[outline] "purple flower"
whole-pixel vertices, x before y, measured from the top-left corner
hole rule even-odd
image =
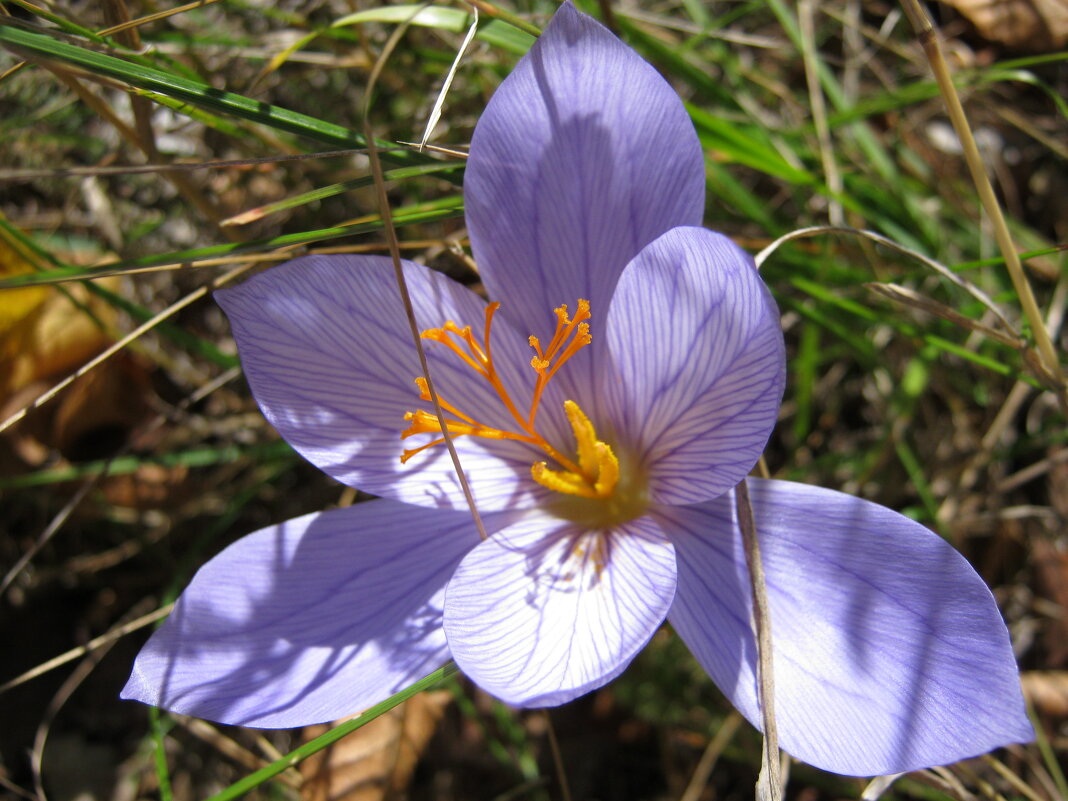
[[[380,496],[378,500],[296,519],[252,533],[201,568],[165,625],[146,644],[123,695],[186,714],[247,726],[288,727],[336,719],[378,702],[452,659],[481,687],[516,706],[558,705],[604,684],[621,672],[666,618],[730,700],[759,726],[749,583],[734,512],[733,488],[753,467],[775,422],[784,385],[785,356],[777,309],[750,258],[724,237],[703,228],[704,160],[693,128],[678,98],[649,65],[593,21],[566,4],[495,94],[475,130],[466,172],[467,224],[490,305],[465,287],[414,263],[403,265],[448,425],[489,537],[477,536],[423,384],[388,259],[373,257],[308,257],[287,263],[217,296],[232,322],[247,377],[266,419],[306,458],[343,483]],[[804,761],[840,773],[872,776],[945,763],[1032,738],[1006,630],[989,591],[963,558],[929,530],[881,506],[832,491],[781,481],[749,480],[765,564],[774,638],[777,716],[782,747]]]

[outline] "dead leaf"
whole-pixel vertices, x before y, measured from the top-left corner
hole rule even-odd
[[[1068,718],[1068,671],[1026,671],[1021,674],[1021,680],[1025,696],[1039,715],[1056,718]]]
[[[99,352],[111,341],[105,329],[114,321],[114,310],[100,298],[92,295],[83,285],[68,285],[61,287],[30,287],[0,291],[0,398],[7,397],[39,379],[71,371]],[[0,276],[14,276],[34,272],[35,268],[20,244],[0,236]],[[117,288],[117,279],[103,279],[101,285]]]
[[[303,762],[300,769],[304,777],[301,793],[302,801],[382,801],[397,798],[409,782],[419,757],[431,738],[451,698],[451,693],[443,690],[419,694]],[[327,731],[330,725],[307,727],[304,731],[305,740],[309,740]]]
[[[1068,44],[1068,0],[942,0],[955,9],[971,23],[984,38],[1011,48],[1035,52],[1043,52],[1059,49]]]
[[[155,399],[150,374],[153,366],[135,353],[124,350],[80,376],[54,398],[34,409],[3,435],[6,456],[14,456],[13,470],[99,460],[115,454],[135,436],[150,417]],[[73,373],[111,343],[116,314],[112,306],[81,284],[0,290],[0,421],[30,406],[59,380]],[[115,505],[139,507],[173,497],[184,486],[187,470],[146,465],[131,475],[108,477],[103,488]],[[36,271],[36,255],[21,241],[0,228],[0,276],[24,275]],[[101,279],[98,284],[116,291],[120,278]]]

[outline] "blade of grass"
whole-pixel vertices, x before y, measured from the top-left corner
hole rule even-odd
[[[1032,708],[1028,709],[1036,736],[1036,741],[1046,767],[1062,798],[1068,798],[1068,781],[1057,755],[1046,734],[1041,721]]]
[[[132,474],[146,465],[197,468],[233,463],[240,459],[276,459],[294,453],[284,441],[242,447],[232,446],[175,451],[153,456],[128,456],[116,458],[110,461],[94,461],[43,470],[4,478],[0,478],[0,491],[58,484],[94,476],[106,470],[109,476]]]
[[[793,424],[793,434],[796,442],[803,442],[811,430],[813,389],[816,383],[820,352],[820,332],[818,327],[813,325],[803,325],[797,355],[792,361],[790,373],[793,381],[794,390],[793,394],[796,408]]]
[[[154,742],[153,755],[159,792],[160,801],[172,801],[173,797],[167,760],[164,739],[165,735],[162,727],[160,711],[157,707],[149,707],[149,716],[153,742]]]
[[[180,327],[164,322],[155,327],[157,332],[194,354],[198,355],[222,367],[232,367],[238,364],[237,357],[224,353],[211,342],[191,334]],[[0,217],[0,238],[14,246],[19,245],[30,261],[39,264],[44,261],[62,270],[78,269],[62,262],[53,254]],[[87,281],[83,284],[89,292],[100,297],[114,307],[120,309],[142,323],[152,318],[155,313],[96,283]],[[78,306],[87,314],[92,315],[91,309],[80,303],[68,294],[68,300]]]
[[[432,6],[416,12],[419,6],[412,4],[404,4],[364,10],[344,16],[334,22],[334,28],[370,22],[391,23],[407,23],[418,26],[441,29],[456,33],[464,32],[471,24],[471,15],[461,9],[438,6]],[[534,27],[520,27],[499,17],[479,27],[476,36],[489,44],[516,55],[523,55],[529,50],[538,34]]]
[[[796,168],[784,159],[771,144],[764,142],[764,136],[753,127],[739,127],[720,117],[691,105],[687,105],[687,110],[692,118],[704,145],[729,156],[736,161],[795,185],[810,186],[818,184],[817,178],[810,172]]]
[[[344,127],[317,118],[200,83],[159,70],[62,42],[49,35],[20,29],[7,24],[0,24],[0,43],[23,57],[59,61],[86,71],[91,74],[102,76],[146,90],[159,93],[209,111],[226,114],[325,143],[348,148],[362,148],[367,144],[361,135]],[[430,163],[430,158],[413,152],[390,151],[388,143],[382,143],[384,160],[405,166]]]
[[[224,353],[211,341],[195,336],[179,326],[163,322],[156,326],[154,330],[160,335],[170,340],[190,353],[201,357],[219,366],[226,368],[238,365],[239,361],[236,356]],[[146,322],[156,316],[154,312],[121,296],[95,283],[86,282],[87,290],[105,300],[114,307],[122,310],[140,323]]]
[[[887,184],[896,185],[899,177],[897,168],[890,156],[871,130],[861,121],[850,126],[849,133],[877,173]],[[779,21],[784,31],[800,54],[803,50],[803,42],[799,23],[790,6],[785,0],[768,0],[769,6]],[[821,61],[816,64],[816,70],[820,85],[836,112],[849,107],[849,102],[841,86],[827,67],[826,63]]]

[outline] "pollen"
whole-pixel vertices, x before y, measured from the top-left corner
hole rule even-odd
[[[538,337],[531,335],[527,341],[534,352],[529,364],[536,376],[529,404],[522,407],[514,401],[498,375],[491,348],[491,327],[499,303],[488,304],[485,313],[484,333],[480,341],[469,326],[461,326],[452,321],[422,332],[422,338],[439,344],[449,349],[479,377],[490,385],[515,424],[506,429],[483,424],[471,410],[463,411],[448,399],[438,396],[443,414],[442,419],[432,412],[421,409],[404,414],[409,426],[400,434],[402,439],[424,434],[433,435],[431,440],[417,447],[404,450],[401,457],[402,464],[422,451],[444,442],[445,431],[453,438],[464,436],[524,442],[542,450],[551,460],[533,462],[531,473],[534,482],[553,491],[580,498],[603,499],[612,497],[619,480],[620,470],[619,462],[609,445],[598,437],[593,424],[575,401],[565,401],[564,409],[575,439],[574,459],[549,443],[536,428],[537,416],[545,390],[559,370],[577,353],[592,342],[590,327],[591,312],[588,300],[579,299],[573,316],[564,304],[553,310],[557,326],[544,347]],[[415,380],[421,401],[431,401],[426,379],[418,376]]]

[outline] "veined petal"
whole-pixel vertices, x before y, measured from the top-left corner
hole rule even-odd
[[[504,302],[503,311],[527,334],[542,335],[551,309],[582,297],[590,301],[596,321],[604,312],[621,271],[643,246],[674,226],[701,224],[705,191],[702,153],[694,128],[677,95],[652,67],[597,22],[564,3],[534,45],[496,91],[475,127],[465,173],[465,209],[474,254],[490,298]],[[576,357],[574,375],[588,374],[593,352],[601,348],[595,335],[594,345]],[[588,384],[566,394],[585,407],[590,401]],[[567,385],[572,378],[562,374],[556,381]]]
[[[883,775],[954,762],[1004,745],[1034,739],[1025,713],[1018,675],[1006,629],[990,591],[964,558],[930,530],[884,507],[837,492],[783,481],[748,479],[767,583],[773,641],[776,717],[781,746],[793,756],[823,769],[850,775]],[[657,513],[676,546],[679,566],[678,594],[669,619],[712,678],[745,716],[760,728],[755,675],[756,648],[750,626],[751,597],[732,494],[696,507],[660,508]]]
[[[444,628],[455,661],[479,686],[506,702],[522,707],[559,705],[603,685],[622,672],[664,619],[675,592],[675,561],[673,548],[653,521],[642,517],[609,531],[587,531],[541,514],[533,514],[481,543],[464,558],[446,589]]]
[[[428,509],[377,499],[343,509],[305,516],[249,534],[220,553],[198,572],[170,616],[142,649],[122,696],[178,712],[225,723],[262,727],[292,727],[338,719],[377,703],[441,666],[450,657],[441,625],[444,586],[463,555],[480,541],[468,513]],[[503,513],[482,518],[490,526],[507,524],[513,517]]]
[[[218,291],[215,296],[230,319],[246,376],[264,416],[302,456],[341,482],[373,494],[424,506],[467,508],[447,450],[442,445],[430,448],[401,465],[401,452],[433,439],[427,434],[401,442],[405,412],[431,406],[420,399],[413,378],[422,374],[389,259],[383,257],[322,256],[297,259],[262,273],[235,288]],[[526,445],[467,437],[453,438],[480,509],[488,511],[530,503],[529,469],[536,456]],[[481,342],[485,304],[475,294],[440,274],[406,261],[404,270],[419,326],[436,329],[449,320],[471,327]],[[474,371],[440,343],[424,342],[433,380],[441,396],[486,426],[514,426],[498,396]],[[529,399],[528,337],[511,329],[505,319],[493,321],[494,358],[507,389]]]
[[[601,391],[621,447],[630,448],[649,474],[651,499],[658,503],[683,504],[710,500],[734,486],[754,466],[776,421],[785,381],[785,354],[777,307],[748,255],[722,235],[700,228],[675,228],[646,247],[624,271],[609,309],[607,339],[612,369],[603,371]]]

